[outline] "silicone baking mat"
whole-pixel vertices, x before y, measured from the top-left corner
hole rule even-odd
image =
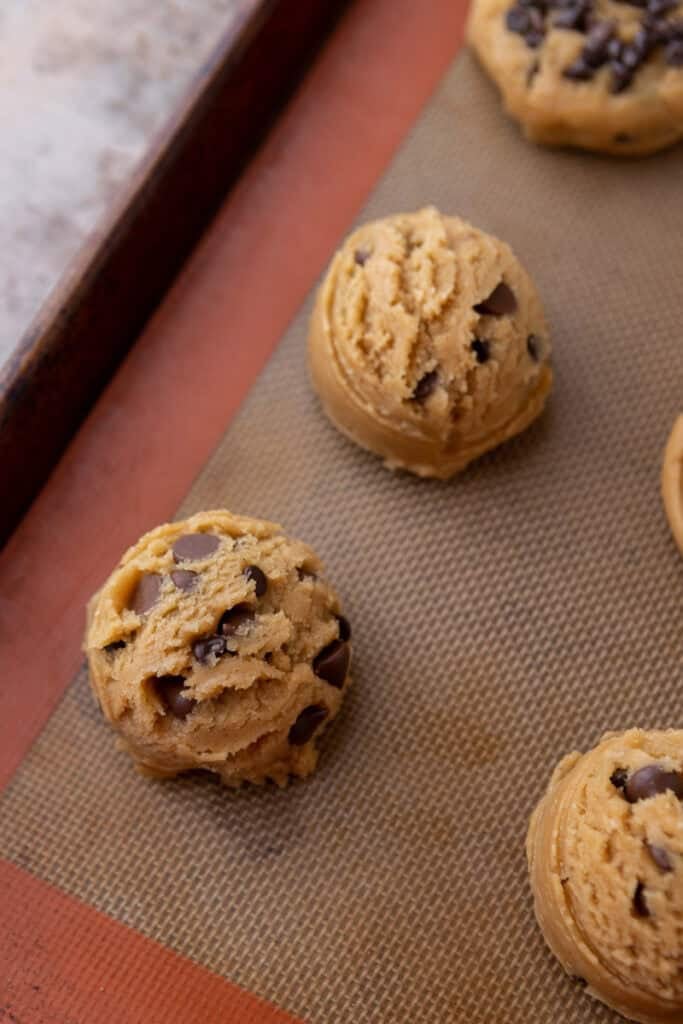
[[[573,1024],[619,1020],[578,991],[548,954],[533,921],[523,851],[527,818],[557,758],[572,748],[590,746],[606,728],[680,725],[682,564],[670,539],[658,499],[660,453],[682,395],[683,150],[629,163],[529,147],[502,115],[495,93],[468,55],[462,55],[435,96],[359,220],[433,203],[509,240],[538,283],[554,332],[556,387],[548,412],[534,427],[446,485],[393,474],[338,435],[323,417],[304,374],[308,300],[179,513],[217,505],[277,520],[319,549],[354,628],[354,685],[341,716],[324,741],[319,771],[307,782],[234,794],[197,777],[159,784],[137,777],[96,710],[80,673],[0,801],[0,856],[166,946],[310,1022],[431,1022]]]

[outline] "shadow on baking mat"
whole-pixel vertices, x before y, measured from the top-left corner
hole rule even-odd
[[[551,959],[533,922],[522,849],[528,816],[560,754],[589,745],[608,727],[680,725],[681,646],[679,620],[681,568],[659,507],[659,457],[681,397],[680,271],[683,258],[682,149],[631,164],[528,146],[500,112],[494,91],[466,55],[458,60],[364,211],[363,218],[434,203],[508,240],[539,285],[554,331],[556,388],[543,422],[446,485],[392,474],[336,433],[322,416],[306,382],[304,353],[309,300],[183,506],[183,512],[219,505],[279,521],[322,553],[354,628],[354,684],[338,721],[325,739],[319,771],[305,783],[233,794],[194,776],[167,784],[143,781],[119,753],[91,701],[84,676],[77,678],[0,802],[0,854],[129,925],[311,1022],[429,1022],[606,1024],[618,1018],[585,997]]]

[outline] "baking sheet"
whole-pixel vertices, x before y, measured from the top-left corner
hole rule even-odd
[[[683,278],[682,149],[629,163],[529,147],[504,118],[493,89],[467,55],[461,55],[359,219],[433,203],[509,240],[538,283],[554,331],[556,386],[547,414],[534,427],[447,484],[392,475],[337,434],[322,415],[304,374],[308,300],[184,504],[181,514],[213,505],[275,519],[319,549],[354,627],[354,688],[327,738],[317,775],[282,792],[267,789],[231,794],[200,778],[155,784],[138,777],[114,745],[80,674],[0,801],[0,855],[309,1021],[544,1024],[618,1021],[569,981],[547,951],[533,921],[523,851],[527,818],[558,756],[614,727],[680,725],[682,563],[668,534],[658,496],[659,457],[681,398]]]

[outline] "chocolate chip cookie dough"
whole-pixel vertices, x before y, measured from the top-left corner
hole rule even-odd
[[[631,1019],[649,1024],[683,1021],[683,731],[647,731],[633,729],[621,734],[607,734],[592,751],[567,755],[556,768],[547,791],[532,817],[526,844],[537,919],[549,945],[568,973],[582,980],[588,993]]]
[[[468,27],[468,38],[477,55],[501,91],[505,107],[532,141],[554,145],[571,145],[623,156],[651,153],[683,139],[683,2],[674,0],[473,0]]]
[[[679,415],[675,422],[666,446],[662,467],[661,482],[662,497],[665,511],[672,534],[679,549],[683,554],[683,415]]]
[[[525,429],[540,414],[552,385],[549,334],[536,288],[508,246],[459,218],[443,215],[431,206],[415,213],[400,214],[367,224],[352,233],[335,256],[317,296],[309,332],[309,364],[312,381],[332,422],[352,440],[381,456],[388,468],[409,470],[421,476],[447,478],[461,470],[475,458]]]
[[[291,775],[305,777],[317,766],[317,737],[337,714],[349,682],[350,626],[341,614],[337,596],[323,578],[321,562],[308,546],[285,536],[277,525],[219,510],[198,513],[185,521],[158,526],[132,547],[89,605],[85,644],[92,687],[104,714],[119,734],[121,744],[144,774],[163,777],[198,768],[212,771],[228,786],[272,780],[283,786]]]

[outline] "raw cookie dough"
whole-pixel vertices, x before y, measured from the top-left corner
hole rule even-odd
[[[665,451],[662,468],[661,485],[663,503],[671,531],[679,549],[683,554],[683,415],[679,415],[673,426]]]
[[[501,91],[506,110],[520,123],[528,139],[552,145],[572,145],[622,156],[651,153],[683,139],[683,2],[672,0],[635,0],[626,3],[613,0],[473,0],[468,27],[468,38],[477,55]]]
[[[683,730],[651,731],[633,729],[621,734],[609,733],[588,754],[573,753],[563,759],[554,771],[547,791],[532,816],[527,841],[527,853],[537,919],[549,945],[567,972],[586,983],[587,992],[633,1020],[650,1023],[683,1021],[683,735]]]
[[[198,513],[185,521],[163,525],[148,533],[125,553],[119,565],[89,604],[85,644],[92,687],[104,713],[143,774],[164,777],[199,768],[216,773],[225,785],[271,780],[284,786],[290,775],[305,777],[315,769],[318,753],[315,745],[321,731],[337,714],[349,683],[350,627],[340,613],[338,597],[322,576],[322,564],[309,546],[285,536],[277,525],[219,510]]]
[[[449,478],[483,453],[525,429],[541,412],[552,383],[548,329],[535,286],[508,246],[457,217],[444,216],[431,206],[415,213],[400,214],[362,226],[347,239],[334,258],[318,294],[309,333],[309,365],[313,383],[331,420],[346,436],[379,455],[390,469],[404,468],[424,477]]]

